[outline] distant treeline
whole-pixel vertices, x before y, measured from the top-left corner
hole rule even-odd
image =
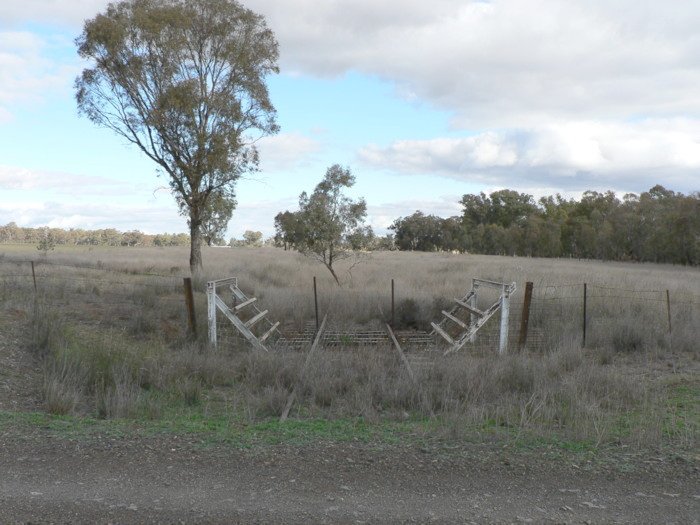
[[[464,195],[460,202],[464,209],[461,216],[442,218],[417,212],[412,215],[397,219],[390,228],[394,231],[394,244],[398,250],[447,251],[544,257],[570,257],[625,261],[646,261],[696,265],[700,264],[700,192],[684,195],[658,185],[640,195],[626,194],[620,201],[613,192],[586,191],[580,200],[566,200],[559,195],[544,197],[536,201],[529,195],[510,190],[501,190],[490,194]]]
[[[0,243],[6,244],[13,243],[21,243],[38,244],[48,239],[51,245],[80,245],[103,246],[189,246],[190,238],[188,234],[146,234],[137,230],[122,232],[112,228],[95,230],[48,228],[49,227],[38,228],[20,227],[12,222],[4,226],[0,226]]]
[[[623,261],[640,261],[700,265],[700,191],[685,196],[658,185],[641,194],[625,194],[621,200],[611,191],[603,193],[587,190],[580,200],[565,199],[559,195],[544,197],[536,201],[530,195],[510,190],[464,195],[460,202],[463,208],[462,215],[444,218],[416,211],[413,215],[396,219],[390,228],[394,233],[381,237],[375,236],[369,227],[361,238],[348,240],[351,249],[435,251],[452,251],[499,255],[512,255],[542,257],[571,257]],[[47,228],[26,228],[11,223],[0,227],[0,243],[25,243],[58,245],[157,246],[189,246],[189,234],[146,234],[136,230],[124,232],[113,229],[94,230]],[[276,236],[268,241],[284,247],[293,247],[300,233],[294,213],[284,212],[275,217]],[[246,232],[243,241],[231,240],[230,246],[258,246],[263,244],[261,232]]]

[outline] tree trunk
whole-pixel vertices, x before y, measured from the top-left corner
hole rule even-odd
[[[202,236],[200,226],[201,221],[199,215],[196,210],[190,209],[190,220],[189,220],[191,244],[190,255],[190,270],[193,277],[200,274],[202,270],[202,259],[201,250]]]
[[[326,266],[329,270],[335,280],[337,285],[340,287],[342,287],[338,277],[335,272],[331,264],[326,264]]]

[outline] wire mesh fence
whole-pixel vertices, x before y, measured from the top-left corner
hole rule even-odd
[[[0,264],[0,301],[6,304],[28,308],[36,300],[41,305],[82,326],[93,326],[97,328],[126,330],[133,335],[160,335],[168,339],[182,336],[187,330],[187,320],[184,302],[182,279],[174,276],[145,273],[125,272],[97,267],[75,266],[39,261],[12,261],[2,260]]]
[[[541,282],[533,284],[526,334],[523,321],[524,290],[518,290],[511,298],[509,322],[509,352],[522,347],[534,351],[545,350],[567,340],[589,346],[612,345],[638,345],[671,337],[693,346],[700,324],[700,296],[692,290],[636,289],[597,283],[550,284]],[[188,332],[188,314],[181,276],[147,271],[123,270],[99,266],[59,264],[43,260],[34,261],[1,259],[0,264],[0,302],[27,307],[37,297],[46,306],[83,325],[124,330],[135,336],[151,334],[169,340],[186,336]],[[388,346],[392,343],[383,327],[392,321],[391,309],[378,310],[375,324],[352,327],[352,319],[333,319],[333,300],[327,300],[321,290],[319,300],[324,310],[330,310],[328,330],[323,340],[324,345],[337,347]],[[289,348],[300,348],[310,345],[317,327],[312,317],[308,319],[273,319],[280,322],[280,332],[285,336],[278,345]],[[402,343],[412,348],[437,348],[440,343],[439,337],[431,336],[428,326],[395,326],[396,335]],[[490,352],[499,346],[499,322],[497,314],[478,333],[473,344],[465,347]],[[247,342],[222,314],[217,319],[218,343],[222,348],[243,348]],[[195,285],[194,302],[198,331],[206,338],[207,306],[203,282]],[[498,299],[498,291],[485,291],[479,298],[481,307]],[[391,304],[388,297],[379,297],[376,303]],[[432,309],[439,314],[444,305]],[[445,298],[446,305],[452,298]]]

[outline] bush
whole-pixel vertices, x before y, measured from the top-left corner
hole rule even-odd
[[[615,351],[627,353],[634,353],[644,351],[647,347],[647,343],[644,335],[638,327],[626,323],[614,328],[610,340],[612,346]]]
[[[79,364],[65,357],[58,359],[52,357],[47,360],[44,369],[43,396],[46,409],[50,414],[63,415],[75,413],[83,398],[83,390],[85,381],[83,372]]]
[[[33,304],[30,321],[31,347],[34,352],[43,357],[59,351],[65,347],[67,335],[65,322],[58,314],[46,308],[40,300],[36,300]]]
[[[418,329],[420,314],[419,307],[416,301],[412,299],[404,299],[397,304],[395,314],[398,328],[407,329]]]

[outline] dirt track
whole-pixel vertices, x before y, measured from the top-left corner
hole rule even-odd
[[[88,443],[35,437],[24,440],[0,434],[1,453],[0,522],[109,523],[177,522],[346,523],[426,522],[493,523],[698,523],[700,516],[700,487],[697,466],[685,461],[675,463],[656,458],[637,458],[629,465],[575,465],[564,459],[544,459],[536,452],[505,450],[495,445],[468,445],[459,450],[427,450],[414,447],[393,447],[380,450],[357,444],[332,444],[297,447],[268,447],[242,451],[225,445],[205,449],[177,438],[93,439]]]

